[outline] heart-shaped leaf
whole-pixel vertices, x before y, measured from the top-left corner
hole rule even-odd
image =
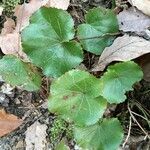
[[[132,85],[136,82],[140,81],[142,79],[143,75],[143,74],[140,67],[135,63],[131,61],[127,61],[129,62],[124,62],[116,64],[112,66],[108,67],[107,71],[100,80],[101,82],[100,90],[101,94],[104,98],[106,98],[109,103],[120,103],[124,101],[125,101],[126,98],[125,93],[130,90],[132,90]]]
[[[85,50],[86,50],[97,55],[100,55],[104,49],[106,47],[110,45],[114,39],[114,36],[111,36],[112,34],[118,32],[119,28],[116,15],[115,15],[113,11],[108,9],[102,8],[95,8],[91,10],[90,10],[85,17],[86,21],[86,24],[83,24],[78,27],[78,31],[77,33],[80,40]]]
[[[64,75],[59,78],[54,82],[52,83],[51,90],[51,96],[49,99],[49,109],[51,112],[60,114],[64,118],[67,120],[69,119],[70,120],[81,126],[94,124],[95,123],[101,118],[106,108],[107,103],[105,99],[100,96],[100,84],[99,79],[96,78],[92,75],[91,75],[87,72],[77,70],[73,70],[68,72]]]
[[[30,64],[29,63],[25,63],[15,56],[9,55],[5,55],[0,61],[0,74],[4,80],[8,82],[10,84],[14,86],[21,86],[26,90],[31,91],[38,90],[40,88],[41,82],[41,78],[38,71],[37,71],[35,67],[34,67]]]
[[[73,20],[69,14],[66,11],[54,8],[41,8],[31,17],[30,24],[27,28],[25,28],[22,34],[22,44],[24,51],[35,65],[42,68],[43,69],[43,73],[47,76],[57,77],[60,76],[71,69],[74,68],[79,65],[83,58],[83,53],[80,44],[74,41],[69,41],[73,39],[75,33],[74,32],[74,24]]]
[[[92,150],[116,150],[119,146],[120,145],[123,138],[123,131],[121,126],[118,120],[113,118],[114,119],[108,119],[110,120],[104,119],[101,123],[99,122],[91,126],[85,127],[76,127],[74,132],[75,136],[75,138],[78,144],[85,149]]]

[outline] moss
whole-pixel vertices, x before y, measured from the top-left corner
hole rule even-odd
[[[55,146],[60,142],[63,137],[65,137],[68,141],[72,139],[73,139],[73,132],[72,125],[69,124],[62,119],[60,118],[56,118],[53,123],[52,127],[50,129],[50,135],[49,133],[50,137],[50,142]]]
[[[2,4],[4,9],[4,14],[9,17],[13,16],[14,10],[16,5],[19,4],[20,0],[2,0]]]

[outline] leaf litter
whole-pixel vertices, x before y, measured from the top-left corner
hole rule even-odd
[[[0,112],[0,137],[1,137],[11,132],[20,126],[23,122],[23,120],[19,119],[18,118],[18,117],[12,114],[7,114],[4,109],[1,109]]]
[[[139,10],[135,9],[132,7],[126,10],[124,10],[117,15],[118,20],[119,24],[119,29],[125,32],[135,32],[139,34],[142,32],[146,32],[146,31],[150,26],[150,17],[145,15],[141,12]]]
[[[150,53],[150,41],[144,39],[138,36],[130,36],[126,34],[124,36],[120,37],[118,37],[110,47],[106,47],[100,57],[97,65],[96,66],[93,70],[94,71],[103,71],[107,65],[114,61],[128,61],[134,59],[143,55],[146,54]]]

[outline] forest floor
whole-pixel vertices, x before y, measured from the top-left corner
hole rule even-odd
[[[45,129],[46,133],[46,141],[43,141],[44,145],[45,145],[44,150],[54,149],[54,147],[62,138],[66,138],[68,144],[72,150],[79,150],[79,148],[76,144],[72,138],[71,133],[71,129],[68,129],[68,124],[54,115],[49,113],[47,106],[47,99],[49,84],[45,78],[43,78],[43,88],[38,93],[34,92],[29,92],[16,88],[12,88],[3,81],[0,82],[0,108],[4,108],[7,113],[13,114],[24,120],[23,123],[14,131],[7,135],[3,136],[0,140],[0,150],[26,150],[26,141],[30,139],[28,139],[27,134],[32,130],[36,131],[34,126]],[[120,147],[120,150],[149,150],[150,141],[148,139],[146,135],[150,133],[149,129],[150,125],[149,121],[150,117],[150,83],[143,80],[135,86],[134,91],[127,93],[127,98],[126,102],[118,105],[110,105],[106,113],[109,116],[118,117],[122,124],[124,128],[125,137],[122,145],[126,140],[126,138],[129,132],[131,132],[130,136],[124,147]],[[109,8],[111,4],[109,0],[104,2],[100,0],[72,0],[68,10],[74,18],[76,25],[84,21],[84,15],[89,9],[94,7],[101,6]],[[91,53],[87,53],[84,61],[84,65],[89,69],[94,64],[97,59],[95,56],[94,59]],[[131,122],[131,116],[135,118],[135,120]],[[145,113],[149,120],[145,120]],[[0,25],[3,26],[3,23]]]

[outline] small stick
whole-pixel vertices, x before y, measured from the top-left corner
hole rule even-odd
[[[139,117],[140,117],[145,120],[148,121],[148,119],[132,111],[131,111],[133,114]]]
[[[143,132],[148,138],[150,138],[148,134],[139,123],[133,114],[129,106],[129,105],[128,103],[128,108],[130,115],[132,118],[135,123],[136,121],[136,123]]]
[[[130,121],[129,125],[128,134],[125,140],[125,142],[124,142],[122,147],[124,148],[128,141],[131,133],[132,120],[132,117],[130,115]]]

